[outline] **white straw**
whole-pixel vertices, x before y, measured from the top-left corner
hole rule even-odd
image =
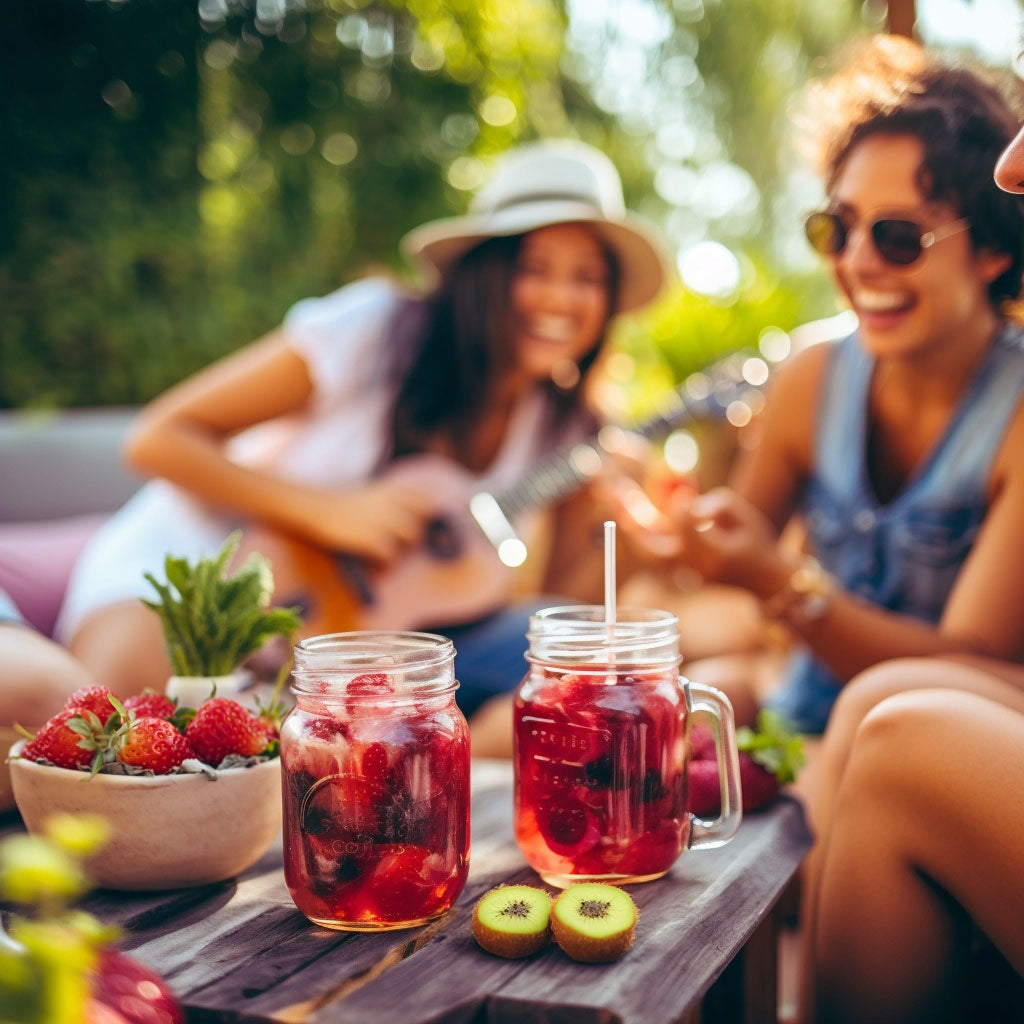
[[[605,619],[606,624],[613,625],[616,621],[616,523],[612,521],[604,521],[604,575]]]

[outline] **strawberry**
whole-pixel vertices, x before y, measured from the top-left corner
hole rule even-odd
[[[111,691],[106,687],[95,685],[81,688],[72,693],[65,703],[64,710],[69,710],[85,716],[88,711],[96,715],[101,724],[106,722],[114,709],[110,701]]]
[[[700,759],[690,761],[687,771],[688,794],[687,809],[699,817],[716,817],[720,808],[719,778],[716,760]]]
[[[794,780],[805,759],[802,742],[781,716],[763,709],[758,715],[756,731],[746,727],[738,728],[736,736],[738,750],[743,811],[748,812],[762,808],[773,800],[783,785]],[[711,757],[698,759],[693,752],[687,769],[688,783],[688,809],[701,817],[718,815],[720,807],[717,762]]]
[[[382,786],[387,784],[388,778],[388,755],[385,746],[378,742],[373,742],[363,750],[360,759],[361,776],[368,781]]]
[[[115,757],[120,762],[151,770],[156,774],[167,774],[188,757],[194,757],[195,753],[186,738],[168,721],[155,717],[133,717],[126,732],[120,738]]]
[[[127,698],[122,702],[126,710],[134,711],[137,718],[152,717],[163,719],[169,719],[174,715],[177,709],[177,704],[165,695],[152,692],[144,692]]]
[[[185,1024],[185,1016],[179,1004],[162,978],[142,964],[114,949],[108,948],[101,953],[99,963],[92,978],[91,993],[98,1010],[105,1007],[115,1012],[116,1017],[105,1016],[98,1011],[93,1019],[97,1021],[123,1021],[127,1024]]]
[[[713,731],[707,726],[698,724],[690,725],[689,735],[691,751],[690,756],[691,760],[712,760],[716,758]]]
[[[24,748],[22,756],[30,760],[44,759],[59,767],[73,769],[89,768],[96,757],[103,758],[96,738],[98,731],[75,709],[67,709],[50,718]]]
[[[262,753],[268,746],[267,738],[256,717],[241,705],[227,698],[213,698],[201,704],[185,731],[185,736],[200,759],[215,767],[226,757],[233,753],[248,756]]]

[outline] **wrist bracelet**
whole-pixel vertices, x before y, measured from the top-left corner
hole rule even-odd
[[[769,620],[780,620],[795,626],[804,626],[822,619],[831,605],[835,590],[834,581],[815,558],[804,555],[798,566],[794,569],[785,585],[761,604],[762,614]]]

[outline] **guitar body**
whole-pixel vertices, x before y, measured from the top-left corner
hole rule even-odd
[[[470,623],[502,608],[510,600],[514,573],[499,560],[495,548],[469,513],[469,501],[479,490],[475,479],[460,466],[440,456],[419,455],[400,458],[389,466],[384,476],[415,486],[434,498],[436,515],[427,526],[423,542],[380,570],[351,556],[324,551],[309,543],[256,526],[244,534],[238,557],[257,550],[271,560],[275,582],[274,604],[302,608],[304,636],[366,629],[426,629]],[[724,418],[734,403],[747,401],[768,378],[768,367],[763,361],[733,354],[701,377],[700,388],[689,389],[689,380],[675,393],[675,404],[633,432],[650,438],[698,418]],[[586,447],[593,457],[600,446],[598,437],[547,458],[506,491],[491,497],[495,509],[545,506],[580,489],[594,470],[581,465],[575,453]],[[764,372],[760,380],[751,384],[744,375],[752,363],[760,363]]]
[[[384,476],[429,492],[435,498],[437,515],[427,528],[423,544],[409,550],[382,570],[351,557],[341,556],[285,534],[255,525],[245,531],[237,558],[256,550],[268,558],[273,568],[275,585],[273,603],[285,606],[297,605],[302,609],[304,637],[342,631],[376,629],[420,629],[468,623],[500,609],[508,602],[513,582],[512,571],[501,563],[494,549],[467,511],[470,497],[479,489],[474,479],[460,467],[441,456],[407,456],[389,465]]]

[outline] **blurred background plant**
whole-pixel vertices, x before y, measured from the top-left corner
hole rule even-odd
[[[678,255],[683,284],[653,310],[622,325],[611,365],[624,412],[641,416],[668,385],[725,352],[834,311],[830,291],[800,235],[800,215],[816,201],[816,185],[795,165],[787,136],[789,102],[821,57],[844,38],[884,28],[888,5],[880,0],[415,0],[39,0],[4,5],[0,38],[0,134],[6,154],[0,175],[0,408],[134,405],[277,324],[293,300],[326,292],[376,266],[403,273],[396,242],[415,223],[461,210],[497,152],[535,136],[574,134],[606,150],[622,170],[629,204],[661,225]],[[918,30],[983,51],[997,35],[1008,63],[1015,48],[1017,0],[918,0]]]

